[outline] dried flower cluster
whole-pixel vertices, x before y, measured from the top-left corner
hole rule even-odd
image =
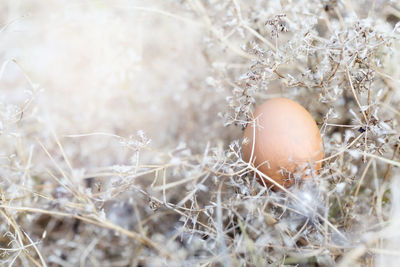
[[[392,266],[397,263],[400,246],[400,90],[400,72],[397,65],[400,60],[400,5],[394,1],[335,1],[331,0],[267,1],[255,0],[119,1],[62,1],[46,5],[30,0],[19,2],[8,0],[0,5],[0,265],[11,266],[332,266]],[[324,139],[325,153],[322,170],[311,179],[279,191],[271,191],[257,182],[256,175],[262,175],[254,166],[245,162],[241,155],[242,131],[250,122],[255,106],[270,98],[280,96],[294,99],[306,107],[317,121]]]

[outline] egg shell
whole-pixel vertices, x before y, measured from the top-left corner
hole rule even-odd
[[[285,187],[291,186],[295,181],[294,177],[299,177],[306,178],[311,176],[311,169],[318,171],[323,163],[315,161],[319,161],[324,157],[323,143],[319,129],[315,121],[311,115],[303,106],[292,100],[285,98],[274,98],[266,101],[257,108],[253,115],[253,121],[248,124],[244,132],[244,138],[249,142],[243,142],[242,148],[243,152],[243,159],[247,162],[252,161],[255,167],[263,173]],[[259,182],[268,186],[273,186],[273,184],[265,178],[258,176]],[[253,144],[253,136],[255,136],[254,150],[252,154]]]

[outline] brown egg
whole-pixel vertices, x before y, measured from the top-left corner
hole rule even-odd
[[[311,170],[318,171],[321,167],[321,162],[315,163],[323,158],[324,153],[322,139],[317,125],[310,113],[302,106],[296,102],[285,98],[274,98],[266,101],[255,110],[253,120],[245,129],[244,136],[248,141],[242,145],[244,160],[248,162],[251,160],[260,171],[280,184],[285,187],[291,186],[294,182],[296,177],[306,178],[311,176]],[[266,179],[258,176],[260,183],[270,186],[274,185]],[[255,136],[254,151],[252,155],[253,141],[253,135]]]

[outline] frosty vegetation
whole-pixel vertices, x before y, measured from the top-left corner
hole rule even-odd
[[[5,0],[0,6],[0,266],[356,266],[395,266],[400,253],[400,68],[400,6],[397,1],[371,0],[360,1],[338,0],[265,1],[261,0],[113,1],[59,1],[52,3]],[[300,103],[313,115],[323,135],[325,154],[321,171],[305,182],[298,178],[294,187],[273,192],[256,182],[255,174],[262,175],[254,166],[243,161],[241,151],[242,131],[249,124],[254,107],[271,97],[288,97]]]

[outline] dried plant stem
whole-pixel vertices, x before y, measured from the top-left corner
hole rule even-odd
[[[378,156],[374,154],[363,152],[362,155],[366,155],[365,156],[377,159],[381,161],[389,164],[393,166],[400,167],[400,162],[392,160],[382,157]]]
[[[357,104],[364,118],[366,124],[368,125],[368,121],[369,121],[364,111],[363,110],[361,105],[359,101],[353,85],[353,84],[349,71],[348,66],[346,66],[346,73],[350,86],[352,93]]]
[[[361,186],[364,179],[373,160],[372,158],[371,158],[366,165],[362,174],[359,180],[357,187],[355,191],[354,196],[357,197]]]
[[[390,162],[387,167],[387,169],[384,176],[384,181],[387,181],[388,178],[391,170],[392,165]],[[393,153],[391,160],[393,161],[396,157],[398,153],[400,148],[400,144],[398,144],[397,143],[396,148]]]
[[[357,141],[365,134],[361,133],[363,134],[358,135],[354,140],[343,149],[340,151],[328,157],[321,160],[315,162],[318,163],[323,162],[334,158],[341,155],[342,154],[346,152],[346,150],[353,146],[353,145],[357,143]]]
[[[62,212],[54,211],[50,211],[36,208],[26,207],[17,207],[5,205],[0,205],[0,208],[17,211],[33,213],[37,213],[46,214],[54,216],[69,218],[73,218],[95,225],[119,232],[144,244],[154,249],[168,258],[172,257],[163,248],[146,237],[139,234],[135,232],[127,230],[106,220],[102,221],[98,221],[93,219],[78,215]]]

